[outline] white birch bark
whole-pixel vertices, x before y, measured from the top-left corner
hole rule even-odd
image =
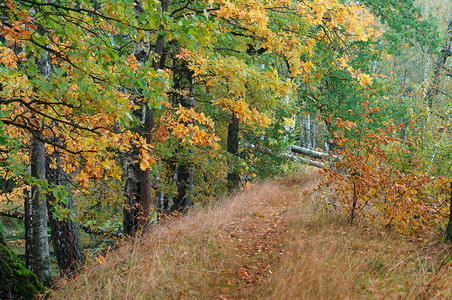
[[[40,281],[45,284],[49,282],[51,274],[49,248],[48,237],[47,214],[46,199],[41,187],[37,184],[33,184],[31,189],[32,193],[32,230],[33,234],[31,243],[33,251],[32,270],[37,276]],[[31,154],[31,176],[36,180],[41,181],[45,181],[45,144],[36,137],[32,137]]]

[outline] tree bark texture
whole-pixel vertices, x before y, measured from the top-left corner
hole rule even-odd
[[[42,141],[42,136],[40,131],[43,125],[41,120],[36,119],[37,130],[32,138],[30,153],[31,176],[34,181],[31,187],[31,221],[32,233],[31,244],[26,246],[29,250],[30,268],[32,272],[36,274],[38,278],[42,283],[47,284],[51,278],[51,266],[48,239],[47,211],[46,196],[43,192],[41,184],[44,184],[46,179],[45,173],[46,169],[46,154],[45,145]],[[40,75],[46,80],[50,77],[51,73],[50,54],[46,51],[36,59],[37,70]]]
[[[228,126],[227,145],[227,152],[233,157],[237,157],[238,153],[239,139],[239,124],[240,122],[237,116],[232,115],[230,122]],[[233,160],[229,160],[229,170],[227,179],[228,181],[228,189],[230,192],[234,190],[239,186],[240,182],[239,174]]]
[[[169,206],[168,199],[161,190],[160,188],[161,184],[161,180],[159,174],[155,175],[153,179],[153,183],[155,188],[155,205],[158,214],[162,214],[164,215],[168,212]]]
[[[139,231],[139,220],[142,214],[141,207],[141,203],[147,199],[141,199],[141,178],[142,180],[139,158],[139,150],[136,145],[132,144],[132,149],[127,158],[126,179],[124,194],[125,194],[125,203],[123,211],[123,222],[124,232],[126,235],[133,236]],[[132,113],[141,120],[140,116],[141,110],[137,110]]]
[[[32,220],[33,236],[31,242],[33,254],[31,269],[37,275],[39,280],[45,284],[49,282],[51,277],[50,260],[48,238],[47,213],[46,198],[39,183],[45,182],[45,161],[46,157],[45,150],[45,144],[37,138],[33,136],[32,140],[31,151],[31,176],[37,182],[32,185],[31,189],[32,197],[31,201],[32,213]]]
[[[297,146],[296,145],[292,145],[291,147],[291,151],[296,153],[306,155],[312,158],[317,159],[326,159],[331,158],[336,159],[339,158],[335,155],[330,156],[330,154],[328,153],[321,152],[306,148]]]
[[[127,161],[125,195],[125,200],[123,224],[125,234],[132,236],[139,231],[146,231],[148,226],[148,221],[151,208],[152,196],[151,169],[140,170],[140,152],[136,145],[132,145],[132,150]],[[140,105],[140,108],[132,113],[141,122],[134,130],[145,139],[148,144],[152,144],[152,133],[155,125],[154,116],[154,110],[150,108],[148,103],[145,103],[140,95],[140,91],[136,91],[134,96],[136,104]],[[157,38],[155,49],[152,59],[151,66],[156,70],[160,69],[163,63],[163,52],[165,40],[163,35],[159,35]],[[134,53],[135,57],[140,64],[144,65],[149,58],[150,52],[150,44],[145,42],[134,43]],[[134,1],[135,16],[137,18],[144,13],[142,1]],[[162,12],[166,12],[168,8],[168,0],[161,1]]]
[[[32,269],[34,264],[33,261],[33,251],[32,242],[33,236],[32,213],[32,200],[31,189],[26,189],[24,192],[24,218],[25,240],[25,259],[27,268]]]
[[[76,216],[76,211],[74,203],[72,191],[70,185],[70,180],[60,166],[55,169],[51,169],[47,164],[46,174],[49,182],[57,186],[63,186],[67,194],[66,201],[59,201],[52,195],[48,195],[48,210],[49,222],[54,249],[58,265],[62,274],[63,275],[67,276],[71,275],[81,266],[83,258],[81,253],[80,230],[78,225],[74,219]],[[53,213],[57,205],[64,209],[67,208],[70,215],[61,220],[55,218]]]

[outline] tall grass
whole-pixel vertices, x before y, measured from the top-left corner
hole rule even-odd
[[[364,225],[358,226],[348,226],[348,218],[331,206],[321,204],[321,193],[312,193],[300,200],[298,205],[289,211],[286,217],[288,234],[292,240],[286,245],[287,253],[279,262],[279,268],[268,284],[267,299],[360,299],[364,298],[381,299],[452,299],[451,246],[435,241],[439,236],[424,237],[416,239],[403,237],[395,233],[375,230]]]
[[[281,180],[261,183],[213,206],[192,211],[178,220],[158,225],[139,241],[126,242],[118,249],[107,254],[105,260],[89,264],[75,279],[60,282],[51,297],[63,299],[299,299],[386,298],[431,298],[446,299],[452,297],[452,286],[449,261],[450,247],[437,242],[427,241],[410,241],[386,232],[380,232],[367,228],[349,226],[339,212],[320,204],[318,194],[311,193],[319,179],[318,171],[311,171],[306,175],[294,175]]]
[[[276,264],[276,260],[268,258],[267,252],[283,246],[278,240],[282,235],[284,227],[280,222],[281,216],[280,212],[284,210],[295,194],[294,190],[286,192],[276,183],[266,182],[244,191],[211,207],[193,210],[179,220],[158,225],[139,241],[125,242],[120,249],[105,255],[105,262],[94,262],[86,267],[83,272],[74,279],[60,284],[53,293],[52,297],[58,299],[140,299],[163,298],[161,299],[184,298],[253,297],[255,285],[263,283],[270,273],[260,274],[261,269]],[[265,250],[255,248],[263,245]],[[267,239],[272,240],[266,246]]]

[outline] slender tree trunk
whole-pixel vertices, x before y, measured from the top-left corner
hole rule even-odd
[[[31,204],[32,202],[32,221],[33,235],[31,243],[33,252],[33,256],[31,268],[33,272],[37,275],[39,280],[45,284],[50,281],[51,274],[48,238],[46,197],[42,190],[40,183],[45,182],[45,144],[37,138],[33,136],[32,140],[31,151],[31,176],[37,182],[33,184],[31,189],[32,195]]]
[[[40,135],[32,137],[30,153],[31,175],[34,181],[31,187],[31,219],[32,233],[31,246],[25,246],[30,248],[32,252],[27,254],[32,255],[30,267],[32,272],[35,273],[40,281],[45,284],[49,283],[51,278],[51,264],[49,251],[48,234],[46,196],[43,191],[41,184],[44,184],[46,179],[46,155],[45,144],[39,139],[42,138],[41,133],[36,133]],[[46,50],[36,61],[39,74],[45,79],[49,78],[51,73],[50,56]],[[37,126],[42,128],[41,120],[37,120]]]
[[[136,145],[132,145],[132,150],[127,161],[126,174],[125,199],[123,226],[125,234],[132,236],[139,231],[146,231],[149,224],[148,221],[151,208],[152,198],[151,169],[141,170],[140,167],[139,156],[140,152]],[[154,110],[149,107],[148,103],[144,103],[140,95],[140,91],[136,91],[135,101],[140,105],[140,109],[133,112],[136,118],[142,121],[134,130],[144,138],[148,144],[152,144],[152,132],[155,126],[154,117]],[[152,58],[152,67],[156,70],[160,68],[163,64],[164,35],[158,35],[156,43],[155,52]],[[140,42],[134,44],[134,54],[138,62],[143,66],[149,58],[150,48],[149,43]],[[134,1],[135,16],[137,18],[145,12],[141,1]],[[161,0],[162,13],[168,11],[168,0]]]
[[[125,203],[123,211],[123,218],[124,234],[132,236],[138,231],[138,218],[140,214],[139,204],[140,202],[140,175],[139,162],[135,160],[138,159],[139,155],[138,150],[134,144],[132,150],[129,154],[130,155],[127,159],[126,177],[125,190],[124,192],[125,196]]]
[[[445,241],[450,242],[452,241],[452,181],[450,184],[451,189],[450,202],[450,208],[449,219],[445,234]]]
[[[31,189],[25,189],[24,192],[24,216],[25,238],[25,259],[27,268],[32,269],[34,264],[33,261],[33,254],[32,241],[33,237],[32,214],[32,203],[31,199],[32,199]],[[28,170],[28,174],[32,171]]]
[[[306,146],[308,149],[312,149],[312,145],[311,138],[312,140],[311,133],[311,124],[310,115],[307,115],[305,118],[305,123],[306,141]]]
[[[298,128],[299,128],[299,146],[302,147],[306,146],[304,142],[304,127],[303,118],[301,114],[298,114],[297,117],[297,119],[299,123],[297,127]]]
[[[153,179],[155,194],[154,196],[155,206],[159,214],[165,214],[168,212],[169,208],[168,198],[164,196],[164,195],[160,188],[161,186],[161,182],[160,177],[157,172]],[[155,50],[155,55],[152,59],[152,63],[151,64],[154,70],[157,70],[163,68],[165,63],[165,55],[163,54],[165,46],[165,39],[164,35],[160,34],[157,38]],[[161,0],[161,6],[162,12],[168,12],[169,0]],[[149,145],[152,141],[152,134],[149,137]],[[153,119],[155,119],[154,112],[152,109]],[[163,26],[160,27],[163,29]]]
[[[141,212],[139,220],[138,218],[138,223],[141,230],[146,231],[149,224],[148,221],[150,215],[152,199],[152,191],[151,170],[152,169],[148,168],[144,170],[140,170],[140,204]],[[152,132],[154,128],[155,124],[154,117],[154,110],[150,109],[148,105],[146,105],[145,114],[145,121],[143,129],[144,130],[143,135],[145,138],[147,144],[152,144]]]
[[[313,123],[312,121],[312,148],[315,149],[316,147],[316,146],[317,140],[316,142],[317,136],[316,127],[315,118]]]
[[[444,72],[446,60],[452,55],[451,47],[452,41],[452,21],[450,21],[448,25],[448,39],[445,46],[441,49],[441,53],[437,61],[432,79],[426,93],[424,98],[425,102],[430,109],[433,107],[434,97],[438,94],[439,90],[439,86],[441,81],[442,76],[441,76]]]
[[[148,168],[144,170],[139,169],[140,185],[140,207],[141,211],[138,221],[139,226],[142,231],[146,231],[149,224],[148,221],[150,215],[152,199],[152,192],[151,169]],[[150,105],[144,102],[143,112],[144,110],[144,122],[142,130],[142,135],[145,139],[148,145],[152,145],[153,136],[153,132],[155,125],[155,111],[148,106]],[[151,64],[154,70],[160,69],[162,56],[164,47],[164,35],[158,35],[154,52],[154,56],[152,59]],[[139,58],[140,64],[144,65],[149,58],[150,49],[150,45],[146,44],[142,46],[136,44],[136,48],[135,55],[137,56],[140,51],[146,53],[144,56]],[[137,18],[144,13],[143,5],[141,1],[135,1],[135,13]],[[168,8],[162,0],[162,11],[165,12]]]
[[[178,172],[177,190],[178,192],[177,197],[174,198],[174,202],[171,211],[184,211],[193,206],[193,194],[194,190],[193,183],[193,167],[186,163],[184,163],[177,166]]]
[[[427,54],[426,64],[425,65],[424,70],[423,81],[422,86],[423,86],[425,90],[424,91],[423,97],[426,98],[428,89],[429,75],[429,70],[431,57],[430,54]]]
[[[158,174],[154,176],[153,183],[155,187],[155,206],[157,210],[158,214],[164,215],[167,214],[169,208],[168,205],[168,199],[163,193],[160,188],[161,184],[161,180],[159,175]]]
[[[227,151],[232,157],[237,157],[238,153],[239,137],[239,124],[240,122],[237,116],[232,115],[230,122],[228,126],[227,145]],[[237,188],[240,183],[240,179],[236,167],[232,161],[229,162],[228,183],[228,189],[230,192]]]
[[[193,182],[193,174],[194,170],[190,162],[191,151],[189,149],[186,151],[179,149],[178,153],[180,155],[176,169],[177,177],[177,195],[174,199],[171,209],[173,211],[184,211],[193,205],[193,195],[194,191]],[[174,104],[179,104],[185,108],[190,110],[194,109],[194,84],[192,71],[183,63],[183,66],[180,71],[175,72],[174,77],[174,89],[187,91],[188,95],[175,94]]]
[[[80,235],[80,230],[78,225],[75,220],[76,216],[76,212],[70,182],[67,173],[66,175],[60,166],[55,169],[51,169],[47,163],[46,174],[49,182],[57,186],[63,186],[67,194],[65,201],[60,201],[52,195],[48,195],[48,211],[49,221],[55,254],[61,273],[66,276],[71,275],[81,266],[82,262]],[[52,215],[58,205],[63,209],[69,209],[69,215],[62,220],[56,218]]]
[[[378,62],[376,59],[373,63],[372,69],[372,73],[375,74],[377,73],[378,67]]]

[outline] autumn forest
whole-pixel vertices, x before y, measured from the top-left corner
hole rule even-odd
[[[65,299],[238,299],[445,298],[452,298],[452,213],[452,2],[448,0],[299,0],[79,0],[1,0],[0,5],[0,299],[60,298]]]

